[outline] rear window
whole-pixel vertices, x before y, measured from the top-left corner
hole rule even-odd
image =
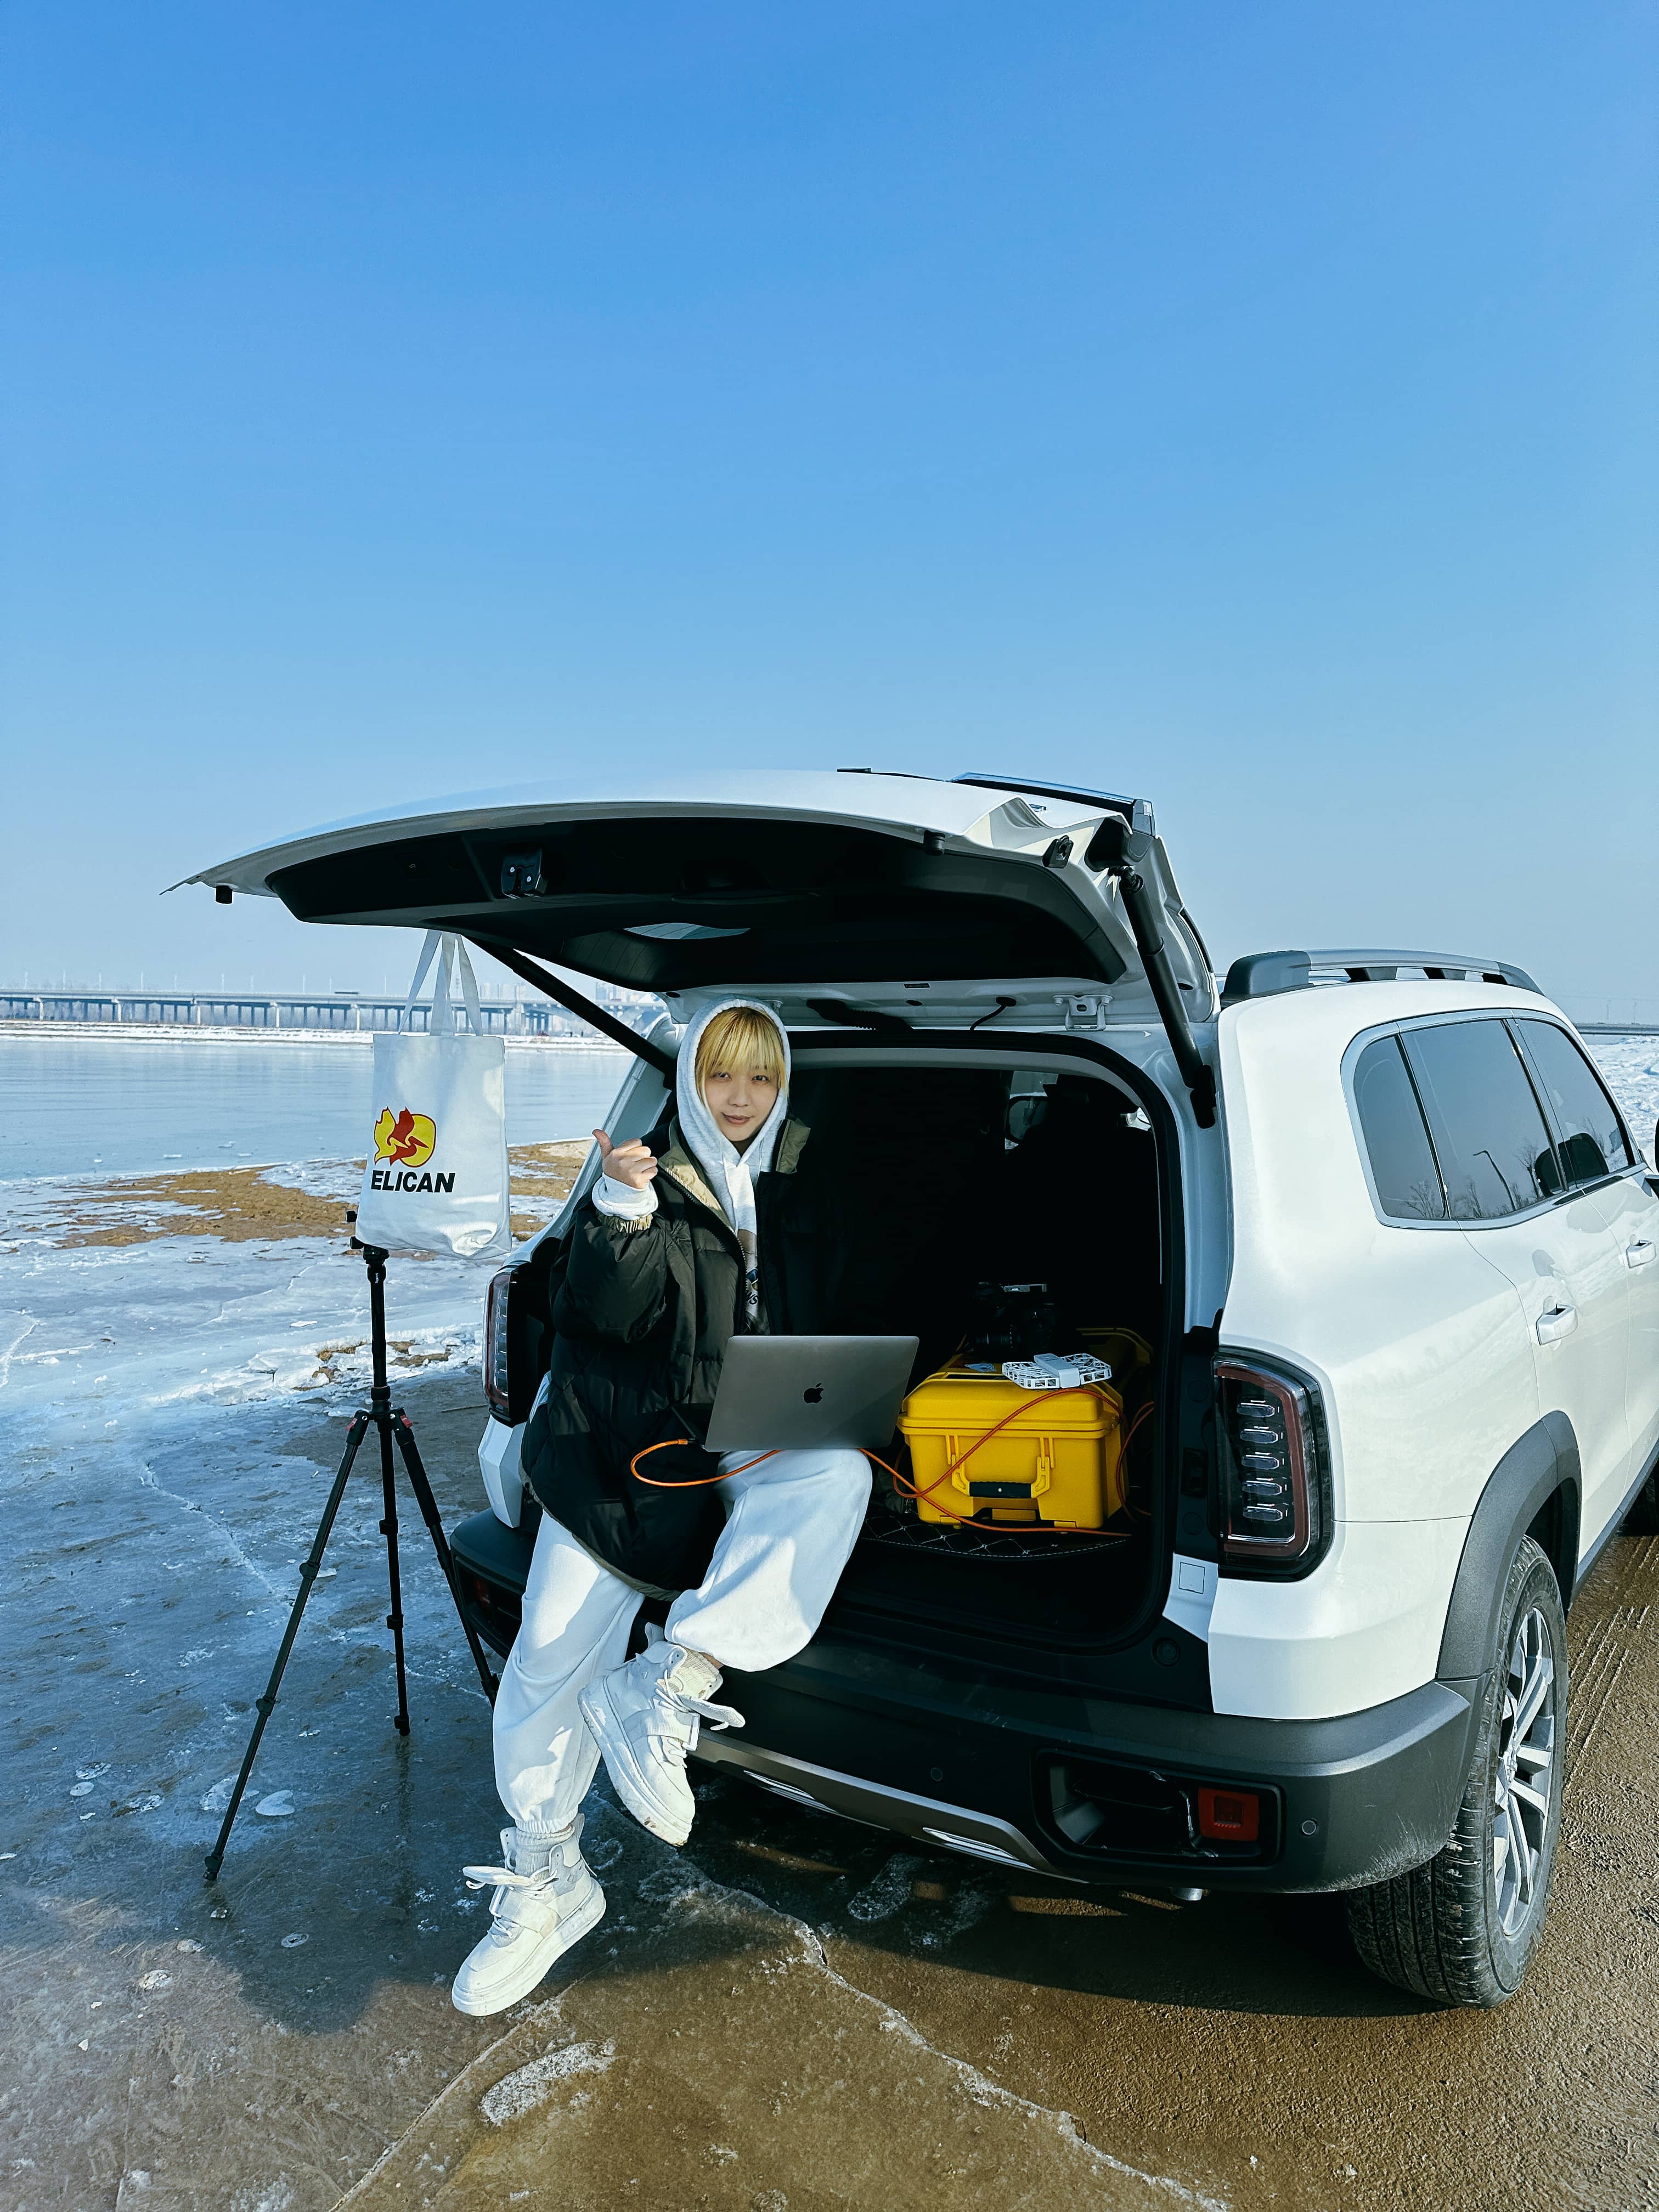
[[[1495,1220],[1524,1212],[1557,1194],[1561,1185],[1552,1142],[1529,1079],[1505,1024],[1497,1018],[1412,1030],[1404,1039],[1407,1055],[1428,1115],[1453,1219]]]
[[[1354,1066],[1354,1097],[1377,1200],[1385,1216],[1407,1220],[1437,1220],[1445,1218],[1445,1198],[1423,1114],[1397,1038],[1389,1036],[1368,1045]]]
[[[1632,1155],[1618,1113],[1601,1083],[1573,1040],[1553,1024],[1526,1018],[1519,1025],[1555,1120],[1563,1167],[1569,1185],[1587,1184],[1632,1164]]]

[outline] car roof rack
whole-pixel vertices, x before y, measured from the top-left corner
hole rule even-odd
[[[995,775],[970,772],[950,779],[956,784],[1009,791],[1017,794],[1103,805],[1112,811],[1131,817],[1139,801],[1127,796],[1057,783],[1034,782],[1018,775]]]
[[[1222,992],[1223,1005],[1342,981],[1395,981],[1407,970],[1409,979],[1476,981],[1536,993],[1540,988],[1528,974],[1512,963],[1462,955],[1429,951],[1358,949],[1311,951],[1288,950],[1243,956],[1231,964]]]

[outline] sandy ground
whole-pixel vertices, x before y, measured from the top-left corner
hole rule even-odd
[[[1659,1543],[1617,1542],[1574,1612],[1574,1759],[1552,1925],[1528,1988],[1499,2014],[1440,2014],[1369,1979],[1353,1960],[1331,1905],[1077,1893],[895,1842],[712,1777],[688,1850],[660,1847],[595,1792],[587,1837],[611,1899],[607,1922],[527,2005],[490,2022],[456,2015],[446,1984],[483,1920],[458,1869],[495,1848],[486,1711],[417,1520],[404,1507],[415,1734],[395,1736],[376,1481],[355,1486],[218,1885],[201,1878],[210,1845],[343,1434],[343,1407],[292,1398],[202,1406],[155,1430],[27,1440],[7,1470],[4,1671],[12,1740],[0,1850],[0,1924],[9,2001],[0,2087],[0,2203],[9,2211],[320,2212],[326,2207],[811,2212],[831,2206],[1376,2208],[1634,2209],[1659,2198],[1654,2009],[1659,1990],[1659,1858],[1653,1850]],[[477,1389],[462,1374],[432,1371],[401,1382],[448,1516],[476,1510]]]

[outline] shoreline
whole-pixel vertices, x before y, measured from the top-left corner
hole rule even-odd
[[[100,1041],[188,1043],[200,1042],[289,1045],[370,1046],[376,1036],[399,1034],[394,1031],[284,1029],[244,1026],[195,1026],[180,1024],[52,1022],[0,1020],[0,1040],[32,1038],[59,1042],[94,1038]],[[575,1050],[626,1055],[629,1048],[601,1036],[538,1036],[495,1032],[509,1050]]]
[[[34,1240],[53,1249],[152,1243],[166,1237],[208,1235],[234,1243],[319,1237],[338,1241],[349,1235],[344,1209],[355,1203],[366,1163],[362,1158],[333,1157],[304,1159],[44,1176],[0,1182],[0,1252]],[[591,1139],[574,1137],[517,1144],[507,1147],[512,1229],[520,1240],[538,1232],[563,1203],[592,1150]]]

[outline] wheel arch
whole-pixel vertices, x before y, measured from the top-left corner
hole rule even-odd
[[[1490,1667],[1510,1560],[1519,1540],[1530,1534],[1551,1561],[1565,1607],[1570,1603],[1577,1577],[1582,1487],[1579,1451],[1571,1421],[1564,1413],[1555,1410],[1534,1425],[1505,1453],[1486,1483],[1470,1522],[1453,1587],[1437,1668],[1439,1680],[1468,1681]]]

